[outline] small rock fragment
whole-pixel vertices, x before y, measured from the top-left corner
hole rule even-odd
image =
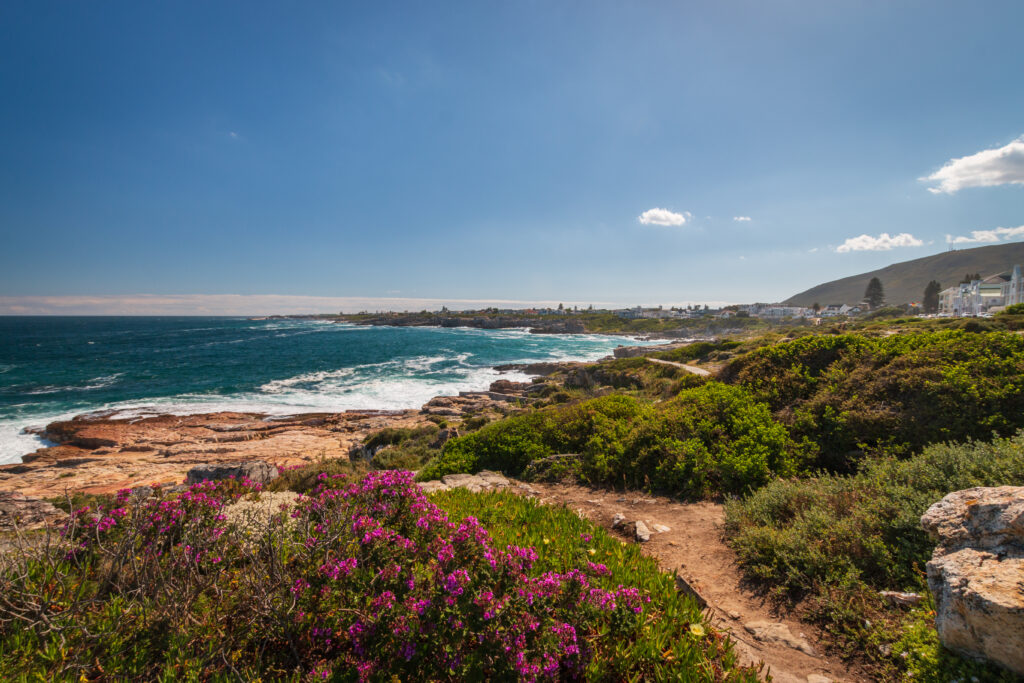
[[[880,596],[892,605],[906,605],[911,606],[919,604],[923,600],[923,596],[915,593],[892,591],[880,591]]]
[[[625,520],[625,515],[622,513],[616,513],[612,519],[612,527],[617,528],[621,526]]]
[[[650,540],[651,533],[650,531],[644,522],[638,520],[635,524],[635,537],[638,542],[646,542]]]
[[[656,533],[663,533],[671,531],[670,527],[660,524],[653,524],[652,527]]]
[[[815,655],[814,650],[807,641],[794,635],[785,624],[776,622],[759,621],[744,623],[744,628],[759,641],[782,644],[801,651],[811,656]]]
[[[675,579],[677,590],[694,598],[702,610],[708,606],[707,601],[700,593],[696,587],[696,582],[686,580],[683,576],[676,574]]]

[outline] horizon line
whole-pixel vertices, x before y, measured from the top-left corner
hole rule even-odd
[[[192,294],[174,295],[152,294],[128,294],[124,295],[46,295],[0,296],[0,316],[57,316],[61,315],[124,316],[245,316],[347,314],[363,312],[418,312],[422,310],[439,310],[444,307],[457,311],[490,308],[526,309],[531,308],[556,308],[560,304],[567,308],[606,307],[627,308],[639,305],[605,301],[591,301],[507,299],[477,299],[430,297],[336,297],[305,295],[250,294]],[[734,302],[716,301],[680,301],[671,303],[661,302],[661,306],[723,306]]]

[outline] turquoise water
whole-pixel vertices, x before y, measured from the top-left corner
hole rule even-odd
[[[394,409],[418,407],[434,396],[484,389],[496,378],[525,379],[523,375],[493,371],[497,364],[550,360],[592,360],[608,354],[625,339],[598,335],[534,335],[522,330],[365,327],[311,320],[250,320],[240,318],[34,317],[0,317],[0,462],[13,462],[42,445],[40,440],[22,430],[85,412],[114,409],[127,415],[153,413],[188,413],[231,410],[286,414],[308,411],[338,411],[350,409]]]

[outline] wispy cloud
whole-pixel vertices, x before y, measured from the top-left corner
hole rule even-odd
[[[1012,228],[1000,227],[988,230],[977,230],[971,231],[970,236],[960,236],[946,235],[946,242],[950,244],[991,243],[995,243],[1003,241],[1011,241],[1015,238],[1024,237],[1024,225]]]
[[[749,216],[735,216],[734,215],[733,220],[739,222],[749,222],[753,219]]]
[[[688,212],[677,213],[663,208],[652,208],[642,213],[638,219],[641,224],[648,225],[675,226],[680,226],[692,219],[692,215]]]
[[[1024,184],[1024,137],[1020,137],[1004,146],[999,148],[984,150],[969,156],[951,159],[940,170],[920,180],[939,183],[937,187],[928,188],[930,192],[952,194],[963,188],[993,186],[1008,184]]]
[[[883,232],[877,237],[865,234],[855,237],[848,238],[836,248],[836,252],[843,253],[854,251],[885,251],[902,247],[917,247],[923,245],[923,241],[908,233],[902,233],[893,236]]]
[[[560,302],[567,306],[578,305],[613,306],[612,302],[596,301],[579,302],[565,301],[551,301],[376,297],[336,297],[272,295],[164,295],[141,294],[135,295],[83,296],[0,296],[0,315],[160,315],[257,316],[279,314],[305,314],[391,310],[439,310],[443,305],[453,310],[491,307],[506,308],[556,307]]]

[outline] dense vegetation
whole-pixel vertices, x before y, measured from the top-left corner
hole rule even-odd
[[[802,480],[777,480],[727,508],[729,538],[746,570],[753,576],[812,605],[811,616],[821,621],[850,651],[875,660],[893,676],[918,668],[933,671],[926,680],[951,680],[956,672],[997,680],[1002,676],[994,669],[970,665],[942,652],[933,636],[927,638],[927,607],[908,614],[885,608],[877,590],[928,592],[923,577],[924,566],[935,547],[919,523],[926,509],[949,492],[977,486],[1024,485],[1024,433],[989,443],[937,444],[906,460],[882,458],[867,461],[859,473],[847,476],[825,474]],[[937,662],[943,660],[946,670],[941,677]]]
[[[702,496],[744,492],[767,483],[773,476],[794,474],[799,470],[800,450],[782,425],[773,420],[766,404],[757,401],[743,389],[714,382],[683,390],[670,400],[654,403],[623,395],[612,395],[568,405],[523,413],[486,426],[475,433],[447,442],[440,456],[420,471],[420,479],[432,479],[448,473],[499,469],[518,476],[555,456],[575,455],[554,460],[561,472],[570,472],[584,482],[615,486],[644,487],[679,495]]]
[[[671,577],[660,574],[655,564],[567,511],[552,510],[510,495],[478,497],[452,492],[439,501],[453,512],[451,517],[422,494],[407,472],[370,472],[363,480],[350,483],[344,474],[319,474],[317,486],[296,503],[243,482],[203,483],[177,496],[136,499],[126,490],[107,503],[76,509],[62,539],[6,555],[0,579],[0,665],[6,676],[37,680],[134,679],[417,680],[562,679],[755,680],[754,672],[737,668],[724,638],[705,625],[696,604],[674,592]],[[485,515],[490,532],[467,512]]]
[[[928,507],[949,492],[977,486],[1024,485],[1024,432],[1015,436],[986,443],[938,444],[909,459],[882,458],[869,460],[857,474],[846,476],[824,474],[804,479],[779,479],[728,507],[729,531],[742,562],[752,574],[796,593],[805,593],[823,585],[858,581],[878,589],[915,590],[921,588],[920,573],[935,547],[922,529],[919,520]]]
[[[836,471],[853,471],[864,448],[897,453],[917,452],[928,443],[1011,434],[1024,425],[1024,337],[1008,332],[969,332],[962,329],[871,337],[856,334],[808,336],[786,343],[760,348],[731,362],[722,373],[723,380],[742,385],[771,406],[776,416],[789,427],[794,438],[802,441],[816,452],[816,466]]]

